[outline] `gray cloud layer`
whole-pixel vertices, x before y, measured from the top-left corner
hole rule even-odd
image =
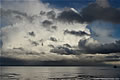
[[[96,43],[94,39],[92,42],[90,38],[88,39],[84,39],[79,41],[78,45],[79,49],[74,50],[76,49],[71,49],[71,47],[64,46],[58,47],[55,48],[51,50],[51,52],[59,54],[72,55],[70,54],[76,55],[83,54],[81,53],[94,54],[98,53],[101,54],[105,54],[116,53],[120,53],[120,40],[117,41],[113,43],[101,44],[103,43]]]
[[[93,54],[98,53],[106,54],[109,53],[119,53],[120,51],[120,40],[119,40],[114,43],[104,44],[100,44],[90,43],[89,45],[88,41],[89,43],[89,39],[85,40],[80,40],[79,43],[79,48],[81,49],[82,47],[82,50],[80,51],[87,53],[95,53]]]
[[[81,13],[84,19],[84,21],[89,22],[91,22],[97,20],[109,21],[115,23],[120,23],[120,10],[110,7],[105,8],[98,6],[100,5],[94,4],[90,4],[89,6],[83,9]]]
[[[99,20],[107,21],[108,23],[108,21],[114,23],[120,23],[120,10],[116,9],[117,8],[107,7],[102,7],[99,5],[95,3],[93,3],[84,8],[82,10],[79,14],[71,10],[66,10],[61,13],[58,17],[58,20],[69,22],[81,22],[79,23],[88,22],[89,23],[94,21]]]

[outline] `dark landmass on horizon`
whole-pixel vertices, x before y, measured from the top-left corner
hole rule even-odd
[[[104,64],[101,62],[97,62],[95,63],[91,62],[87,62],[73,61],[69,61],[69,62],[65,60],[57,61],[37,61],[33,60],[35,61],[31,60],[33,61],[29,60],[25,60],[12,58],[0,57],[0,66],[113,66],[111,65]]]

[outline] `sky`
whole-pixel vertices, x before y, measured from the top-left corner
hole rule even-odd
[[[0,20],[0,62],[1,65],[32,65],[39,66],[43,65],[50,66],[48,65],[59,66],[72,66],[70,65],[79,66],[107,66],[116,65],[120,66],[120,1],[118,0],[0,0],[0,11],[1,9],[0,15],[1,19]]]

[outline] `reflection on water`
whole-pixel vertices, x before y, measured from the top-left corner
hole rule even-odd
[[[20,80],[20,74],[10,73],[5,73],[1,75],[0,74],[1,79],[4,80]]]
[[[115,70],[115,68],[101,67],[2,67],[2,74],[0,74],[0,76],[1,80],[120,80],[120,68],[116,68]]]

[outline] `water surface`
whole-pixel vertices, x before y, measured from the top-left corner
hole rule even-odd
[[[0,74],[0,78],[3,80],[100,80],[98,79],[105,80],[119,80],[120,76],[120,68],[104,67],[1,67],[2,73]]]

